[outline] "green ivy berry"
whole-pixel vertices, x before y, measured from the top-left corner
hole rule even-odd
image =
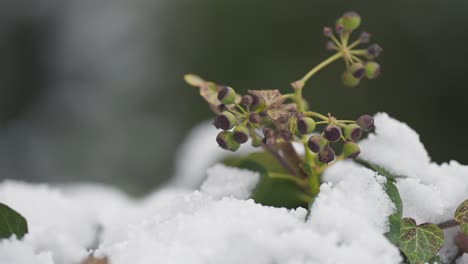
[[[234,127],[237,121],[236,117],[231,112],[225,111],[224,111],[215,118],[214,125],[217,129],[228,130]]]
[[[235,141],[241,144],[242,144],[248,141],[249,135],[249,131],[247,127],[240,125],[238,126],[236,126],[233,131],[233,137]]]
[[[247,107],[251,105],[253,103],[253,99],[252,96],[248,95],[244,95],[241,100],[241,104]]]
[[[318,153],[323,150],[323,149],[327,143],[327,141],[320,135],[312,135],[309,139],[307,143],[308,148],[313,152],[316,153]]]
[[[380,66],[378,63],[371,61],[365,63],[364,68],[365,72],[365,76],[369,79],[373,79],[379,76],[380,74]]]
[[[354,159],[360,154],[360,150],[359,145],[353,142],[349,141],[345,143],[343,147],[343,153],[346,158],[350,158]]]
[[[304,135],[309,134],[315,130],[316,126],[316,121],[309,117],[304,117],[300,119],[298,119],[297,124],[297,128],[300,133]]]
[[[351,87],[355,87],[360,83],[360,79],[354,77],[352,72],[348,70],[342,74],[342,83],[346,86]]]
[[[238,148],[239,150],[240,145],[239,143],[235,141],[233,137],[233,133],[229,131],[223,131],[219,133],[218,134],[216,140],[220,148],[227,150],[235,152]]]
[[[362,130],[359,125],[355,124],[350,124],[346,126],[345,125],[344,132],[345,138],[351,141],[355,141],[359,140],[362,135]]]
[[[361,20],[361,19],[360,15],[355,12],[346,12],[339,20],[340,24],[343,25],[343,29],[346,31],[352,31],[356,29],[360,26]]]
[[[324,136],[327,140],[331,142],[335,142],[339,140],[342,134],[342,132],[340,128],[335,125],[331,125],[331,124],[324,128]]]
[[[318,159],[320,162],[328,164],[328,163],[332,162],[335,158],[335,153],[331,147],[330,147],[327,143],[322,150],[318,153]]]
[[[218,96],[217,97],[219,101],[226,105],[232,104],[235,103],[236,93],[233,88],[226,86],[225,86],[221,88],[222,89],[218,92]]]
[[[252,110],[259,111],[263,110],[265,108],[266,104],[265,100],[262,97],[252,93],[251,96],[253,100],[251,105],[250,107]]]
[[[353,63],[350,68],[350,72],[352,73],[353,77],[358,79],[362,79],[365,75],[364,65],[362,63],[358,62],[354,63]]]
[[[374,128],[374,121],[373,117],[372,117],[368,115],[362,115],[356,120],[356,124],[363,130],[367,132],[368,132]]]
[[[253,138],[252,136],[252,140],[251,145],[255,148],[262,146],[263,144],[262,140],[256,136],[254,136]]]

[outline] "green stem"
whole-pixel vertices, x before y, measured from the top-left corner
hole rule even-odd
[[[299,82],[304,86],[307,81],[317,72],[334,61],[342,57],[344,55],[340,52],[337,53],[325,60],[321,63],[316,66],[307,73]]]
[[[361,43],[360,39],[358,39],[356,40],[348,46],[349,51],[350,50],[352,49]]]
[[[329,118],[324,115],[320,114],[316,112],[308,111],[307,111],[303,113],[305,114],[303,115],[311,117],[316,117],[320,119],[325,121],[329,121]]]
[[[351,49],[350,54],[357,55],[367,55],[367,50],[365,49],[361,49],[357,50],[352,50]]]

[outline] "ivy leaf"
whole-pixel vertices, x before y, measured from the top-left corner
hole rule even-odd
[[[379,166],[363,160],[361,159],[356,159],[355,161],[363,166],[372,170],[392,181],[394,181],[398,178],[406,178],[405,176],[397,175],[395,175],[391,173],[387,170]]]
[[[205,99],[209,106],[215,113],[219,113],[218,105],[222,104],[221,103],[217,98],[219,90],[222,88],[216,84],[212,82],[205,81],[204,79],[197,75],[193,74],[188,74],[184,76],[185,81],[190,85],[196,87],[198,87],[199,91],[201,97]]]
[[[400,229],[402,214],[402,202],[398,190],[393,182],[388,179],[385,185],[385,190],[390,199],[395,206],[395,212],[388,217],[389,225],[389,231],[385,235],[394,245],[398,246],[400,239]]]
[[[288,174],[285,170],[269,152],[257,152],[251,154],[244,158],[238,159],[237,160],[233,158],[226,160],[223,163],[228,166],[233,166],[259,172],[261,176],[259,182],[253,191],[251,197],[254,201],[263,205],[278,207],[295,208],[299,207],[308,208],[308,205],[312,198],[301,187],[300,179],[292,175]]]
[[[408,258],[411,264],[422,264],[432,259],[444,244],[444,235],[441,229],[436,224],[427,223],[416,225],[415,219],[409,218],[403,218],[401,222],[400,239],[400,248]]]
[[[267,110],[267,115],[272,119],[277,121],[281,119],[287,120],[291,117],[293,113],[297,111],[297,107],[296,104],[284,104],[276,108],[272,108]]]
[[[455,214],[455,222],[456,220],[459,224],[461,229],[465,236],[468,236],[468,199],[461,204],[457,207]]]
[[[0,202],[0,238],[9,238],[14,234],[19,239],[23,237],[28,231],[27,222],[25,218],[21,215],[6,205]]]

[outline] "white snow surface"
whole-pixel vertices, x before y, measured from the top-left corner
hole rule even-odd
[[[198,137],[189,144],[199,144],[196,150],[183,152],[178,178],[170,185],[139,200],[132,199],[112,187],[88,184],[55,186],[8,181],[0,182],[0,201],[15,209],[27,218],[30,232],[21,240],[13,238],[0,241],[0,263],[19,264],[33,263],[42,264],[79,264],[89,253],[88,248],[97,246],[96,256],[109,256],[110,264],[183,263],[269,263],[302,264],[325,263],[401,263],[399,252],[383,235],[388,229],[388,216],[396,209],[385,193],[385,178],[350,161],[339,161],[325,172],[319,194],[313,203],[309,217],[303,207],[292,210],[263,206],[248,199],[259,178],[258,173],[217,165],[207,169],[216,159],[218,151],[200,143],[214,141],[205,124],[198,128]],[[468,168],[455,162],[439,165],[431,162],[417,134],[406,125],[383,114],[379,114],[375,116],[377,131],[362,142],[362,157],[406,178],[396,181],[404,206],[404,215],[415,218],[418,223],[428,221],[434,222],[445,221],[452,217],[456,206],[468,197]],[[454,256],[453,243],[448,243],[441,253],[442,260],[448,260]],[[456,232],[450,229],[445,232],[449,240]],[[466,263],[467,256],[459,257],[458,263]],[[203,182],[198,190],[189,190],[199,183]],[[190,179],[191,168],[194,172],[195,180]]]

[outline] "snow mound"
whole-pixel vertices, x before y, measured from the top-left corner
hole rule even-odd
[[[243,169],[240,169],[232,167],[228,167],[221,164],[218,164],[207,170],[208,177],[201,186],[200,190],[205,193],[211,195],[215,198],[220,198],[224,196],[231,196],[238,199],[245,199],[249,198],[260,177],[259,173]]]
[[[35,263],[42,264],[77,264],[89,254],[88,248],[96,248],[96,256],[108,256],[111,264],[184,263],[251,263],[260,264],[281,263],[289,264],[376,263],[401,263],[400,251],[385,238],[384,233],[388,231],[388,217],[396,208],[385,192],[386,178],[350,161],[340,161],[325,171],[320,192],[311,206],[310,215],[303,207],[293,210],[263,206],[248,199],[259,179],[258,173],[212,164],[226,153],[218,148],[214,140],[217,132],[207,123],[194,130],[179,159],[179,173],[172,184],[139,200],[134,200],[111,187],[85,184],[55,187],[9,181],[0,182],[0,201],[10,206],[27,218],[30,231],[21,241],[12,238],[0,241],[0,263],[17,264]],[[406,178],[399,178],[396,183],[403,201],[403,215],[415,218],[418,223],[429,222],[438,223],[452,218],[456,207],[465,199],[468,192],[468,168],[453,161],[442,165],[432,163],[417,134],[406,125],[384,114],[375,115],[377,131],[362,142],[362,158]],[[452,260],[456,253],[452,239],[457,229],[448,229],[444,231],[448,242],[441,251],[442,261]],[[466,253],[456,263],[467,263]],[[200,190],[189,190],[201,185]]]
[[[426,222],[439,223],[452,219],[458,205],[468,198],[468,167],[453,161],[439,165],[431,161],[417,133],[405,124],[382,113],[378,113],[375,117],[376,132],[360,143],[362,159],[380,166],[395,175],[407,177],[397,179],[396,185],[399,191],[403,204],[403,217],[413,217],[418,224]],[[446,261],[452,258],[456,252],[444,249],[441,255],[442,261]],[[455,233],[448,232],[445,241],[452,241]]]

